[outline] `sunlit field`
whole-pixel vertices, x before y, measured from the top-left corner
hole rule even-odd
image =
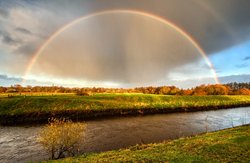
[[[91,111],[120,110],[127,109],[131,110],[142,109],[158,110],[162,109],[166,109],[173,110],[177,108],[187,109],[191,108],[206,107],[211,107],[212,110],[214,107],[223,106],[237,106],[250,104],[250,96],[174,96],[142,94],[95,94],[91,96],[79,96],[72,94],[46,94],[38,93],[36,94],[19,95],[13,96],[9,96],[5,94],[1,95],[0,102],[0,115],[17,115],[35,113],[50,113],[64,111],[81,111],[86,112]]]
[[[32,96],[54,96],[65,95],[69,96],[71,95],[75,95],[75,93],[56,93],[40,92],[33,92],[31,93],[0,93],[0,98],[3,97],[15,96],[16,97]]]

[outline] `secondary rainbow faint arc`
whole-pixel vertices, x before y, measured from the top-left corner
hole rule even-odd
[[[173,23],[172,22],[161,17],[153,14],[136,10],[120,9],[118,10],[107,10],[94,13],[83,16],[72,21],[60,28],[51,35],[36,51],[33,55],[33,56],[28,65],[24,74],[23,81],[22,83],[24,84],[33,66],[43,51],[47,46],[49,44],[61,33],[66,30],[80,22],[87,19],[102,15],[109,14],[121,13],[128,14],[132,14],[144,16],[153,19],[162,23],[170,27],[176,31],[184,37],[197,49],[204,59],[210,68],[212,73],[214,77],[215,82],[218,84],[220,83],[213,65],[202,48],[200,46],[190,35]]]

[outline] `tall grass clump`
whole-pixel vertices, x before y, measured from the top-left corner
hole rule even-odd
[[[75,156],[78,152],[80,143],[82,143],[84,139],[86,127],[86,124],[82,123],[75,123],[69,120],[53,118],[49,120],[49,122],[40,132],[37,140],[45,149],[51,155],[51,159],[57,159],[62,158],[68,156]]]

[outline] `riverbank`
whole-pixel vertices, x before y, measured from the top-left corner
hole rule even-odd
[[[250,125],[246,125],[248,126],[243,126],[200,135],[192,137],[187,138],[183,138],[171,141],[167,141],[162,143],[152,144],[138,145],[125,149],[115,150],[106,152],[86,154],[78,157],[62,159],[63,160],[49,161],[47,162],[136,162],[140,161],[145,162],[207,162],[250,162],[249,156],[250,152],[249,145],[250,147]]]
[[[137,94],[97,94],[90,96],[78,96],[70,94],[70,95],[39,96],[24,96],[2,97],[0,99],[0,125],[14,125],[34,123],[46,123],[49,117],[61,118],[62,117],[71,119],[76,121],[115,116],[140,115],[148,114],[165,113],[188,112],[223,109],[246,106],[250,106],[250,100],[249,96],[173,96],[159,95]]]

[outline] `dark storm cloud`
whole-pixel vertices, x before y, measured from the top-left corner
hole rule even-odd
[[[5,19],[8,15],[8,11],[0,7],[0,16],[4,17]]]
[[[19,27],[15,29],[15,30],[24,34],[31,35],[33,33],[27,29]]]
[[[15,53],[20,54],[27,56],[31,56],[34,52],[36,49],[38,47],[32,44],[26,44],[19,46],[15,51]]]
[[[188,1],[178,0],[157,0],[155,1],[148,1],[147,5],[140,5],[140,1],[138,1],[132,5],[135,8],[137,8],[151,12],[164,17],[170,20],[176,24],[194,37],[204,50],[209,54],[222,50],[250,39],[250,9],[250,0],[219,0],[192,0]]]
[[[12,1],[0,1],[5,6],[10,7],[17,7],[28,8],[34,10],[44,9],[57,15],[58,17],[63,16],[67,19],[64,23],[86,14],[101,10],[116,9],[133,9],[153,13],[170,20],[186,31],[187,33],[191,34],[204,49],[209,54],[222,50],[250,39],[250,9],[250,0],[202,0],[204,1],[196,0],[191,0],[187,1],[179,0],[148,0],[140,1],[128,0],[124,1],[110,0],[93,0],[89,1],[77,0],[73,2],[68,0],[56,0],[52,1],[48,0],[41,1],[21,0],[14,0]],[[61,26],[53,25],[55,22],[43,22],[45,23],[49,23],[53,32]]]
[[[126,9],[137,10],[157,15],[171,21],[186,32],[192,36],[205,51],[209,55],[244,42],[250,39],[250,0],[191,0],[187,1],[181,0],[146,0],[142,1],[128,0],[124,1],[112,0],[52,0],[45,0],[41,1],[31,0],[0,0],[0,6],[5,9],[0,14],[8,17],[4,23],[0,24],[0,30],[2,25],[9,25],[5,29],[15,29],[15,33],[21,33],[26,35],[15,35],[8,31],[3,31],[3,33],[11,33],[12,35],[3,34],[0,36],[3,42],[13,45],[18,44],[18,37],[25,41],[14,50],[15,54],[22,54],[29,57],[49,36],[66,24],[84,15],[104,10],[119,9]],[[76,79],[87,74],[82,73],[87,73],[94,80],[98,80],[107,79],[111,81],[117,80],[124,82],[132,81],[136,77],[142,75],[142,80],[148,78],[154,79],[162,76],[167,72],[171,72],[174,68],[195,62],[200,59],[199,55],[191,55],[189,50],[189,54],[185,54],[177,55],[175,49],[182,45],[177,40],[174,45],[167,48],[163,44],[169,39],[175,40],[166,36],[161,40],[157,40],[162,34],[159,30],[146,30],[141,36],[137,36],[136,32],[131,32],[128,24],[124,24],[123,30],[115,20],[108,25],[101,21],[98,22],[99,28],[91,27],[91,30],[95,30],[93,36],[87,36],[85,44],[76,39],[71,43],[67,44],[67,40],[60,44],[58,46],[48,59],[52,59],[42,63],[53,73],[63,75],[67,74],[75,75]],[[91,49],[80,49],[81,46],[87,46],[90,39],[98,40],[97,48],[94,48],[92,56],[81,56]],[[151,40],[152,45],[157,42],[162,51],[157,50],[156,46],[150,49],[151,44],[142,42],[137,38],[145,35],[146,40]],[[131,25],[133,28],[137,28],[139,32],[145,29],[138,29],[144,27],[143,24]],[[68,46],[72,45],[72,51],[67,53],[61,50]],[[101,28],[106,26],[113,29],[112,31],[107,33]],[[78,38],[83,35],[78,34],[69,38]],[[149,29],[154,22],[145,27]],[[122,34],[118,33],[121,28]],[[141,57],[138,55],[145,55],[145,57]],[[76,70],[76,74],[71,72]],[[154,34],[149,35],[153,31]],[[181,47],[183,51],[186,49]],[[84,61],[85,65],[81,65]],[[132,48],[137,50],[133,51]]]
[[[12,45],[10,46],[15,45],[22,43],[20,42],[22,41],[13,38],[9,33],[4,31],[0,31],[0,38],[2,41],[4,43],[8,45]]]
[[[211,39],[208,39],[208,43],[210,43],[210,46],[205,46],[208,52],[210,51],[212,52],[216,52],[216,51],[225,49],[233,45],[239,44],[250,39],[250,17],[247,15],[250,15],[250,1],[248,0],[236,0],[238,1],[230,0],[207,0],[208,3],[214,11],[219,17],[219,18],[218,21],[223,22],[220,26],[216,26],[216,25],[212,19],[209,20],[210,24],[213,24],[214,31],[208,30],[207,31],[208,34],[211,35]],[[200,39],[203,45],[206,45],[205,40],[206,42],[206,38],[202,39]],[[223,31],[227,31],[228,32],[223,32]],[[223,19],[221,21],[219,19]]]
[[[6,45],[10,47],[15,47],[12,52],[15,54],[19,55],[20,54],[25,56],[26,57],[32,55],[38,46],[33,42],[24,42],[19,39],[14,38],[8,33],[0,31],[0,40]],[[18,31],[24,34],[28,35],[32,35],[33,34],[29,31],[23,28],[16,28],[16,31]]]
[[[41,72],[61,78],[66,77],[97,81],[111,81],[125,83],[135,83],[152,82],[159,79],[163,80],[174,68],[187,64],[187,62],[191,62],[202,58],[196,48],[187,40],[173,29],[158,21],[138,15],[121,13],[103,15],[94,19],[90,19],[82,22],[72,28],[65,31],[63,35],[58,36],[55,40],[51,42],[41,54],[39,60],[36,62],[38,71],[37,73]],[[209,71],[209,69],[206,65],[202,65],[202,70]],[[186,74],[196,70],[189,67]]]
[[[17,41],[10,37],[12,36],[8,35],[4,34],[6,35],[2,35],[2,40],[4,43],[13,45],[14,43],[14,45],[18,43],[18,41]]]
[[[148,0],[140,1],[128,0],[124,1],[110,0],[75,1],[76,6],[66,0],[62,0],[59,4],[56,0],[48,4],[55,4],[50,6],[51,9],[56,4],[58,7],[57,14],[63,14],[64,10],[60,10],[60,8],[75,9],[76,14],[83,15],[90,12],[111,9],[131,9],[143,11],[155,14],[172,21],[192,36],[193,36],[205,51],[209,54],[222,50],[250,39],[250,9],[250,0],[202,0],[191,0],[187,1],[179,0]],[[88,6],[88,8],[84,8],[84,6]]]

